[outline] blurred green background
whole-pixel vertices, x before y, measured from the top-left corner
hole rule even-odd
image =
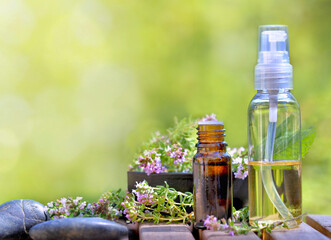
[[[285,24],[289,26],[291,63],[294,67],[294,93],[301,106],[303,127],[315,125],[317,129],[317,136],[310,152],[303,162],[303,209],[308,212],[331,214],[330,176],[331,172],[331,95],[331,2],[327,0],[311,1],[307,0],[279,1],[241,0],[235,1],[121,0],[45,1],[1,0],[0,6],[0,203],[17,198],[30,198],[44,203],[65,196],[82,196],[90,200],[96,200],[101,193],[109,189],[125,188],[127,167],[141,142],[147,140],[152,132],[172,126],[174,117],[200,117],[208,113],[215,113],[224,121],[227,131],[227,141],[231,147],[246,146],[246,113],[248,104],[254,93],[254,68],[257,57],[257,27],[263,24]]]

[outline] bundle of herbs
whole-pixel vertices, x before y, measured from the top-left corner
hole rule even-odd
[[[144,172],[148,175],[153,173],[156,174],[164,172],[192,172],[192,161],[193,157],[196,153],[196,147],[197,141],[196,130],[199,121],[218,121],[215,114],[211,114],[199,119],[193,120],[190,118],[185,118],[179,121],[175,117],[175,125],[171,128],[167,129],[163,135],[158,131],[152,135],[152,139],[142,145],[135,158],[132,165],[128,166],[130,171],[139,171]],[[244,179],[248,176],[248,169],[247,165],[248,161],[248,156],[247,151],[244,147],[234,148],[229,148],[228,146],[227,150],[232,159],[232,170],[234,173],[235,178]]]

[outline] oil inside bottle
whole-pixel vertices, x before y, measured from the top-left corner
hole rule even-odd
[[[270,166],[277,191],[282,200],[293,216],[294,218],[302,214],[301,203],[301,161],[288,161],[263,162],[253,161],[249,161],[249,179],[248,177],[249,185],[249,221],[251,225],[256,220],[260,223],[272,223],[280,220],[284,220],[280,215],[269,198],[264,188],[261,173],[261,167],[264,165]],[[299,218],[295,221],[301,223],[303,219]]]
[[[205,219],[207,215],[212,215],[216,216],[220,219],[226,219],[232,215],[231,180],[231,166],[228,162],[213,161],[209,161],[208,164],[201,163],[195,162],[193,167],[195,176],[198,176],[195,182],[195,201],[197,205],[195,213],[197,217],[196,221],[202,223],[203,219]]]

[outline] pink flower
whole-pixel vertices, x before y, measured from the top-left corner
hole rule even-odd
[[[245,148],[244,147],[240,147],[238,150],[238,154],[241,155],[243,154],[241,153],[245,151]]]
[[[167,155],[170,155],[170,158],[174,159],[174,164],[176,165],[182,163],[186,160],[186,157],[184,156],[188,155],[188,150],[186,149],[183,150],[183,148],[178,146],[179,145],[175,144],[172,147],[172,152],[167,152]]]
[[[137,159],[137,163],[139,164],[139,167],[142,167],[148,176],[149,175],[152,173],[160,173],[166,170],[166,168],[162,166],[160,155],[156,151],[152,150],[153,151],[144,151],[143,156],[139,156]]]
[[[204,222],[204,226],[208,229],[206,230],[211,230],[215,231],[219,230],[221,226],[220,221],[216,220],[218,219],[212,215],[210,217],[208,214]]]
[[[171,158],[176,158],[177,154],[176,156],[176,152],[171,152],[170,155]]]
[[[74,205],[77,205],[79,201],[83,199],[82,197],[75,197],[77,198],[73,200]]]
[[[241,164],[242,162],[242,158],[240,157],[236,157],[238,158],[233,158],[232,160],[232,164]]]
[[[229,148],[227,149],[229,150],[227,150],[231,157],[233,157],[236,152],[237,154],[238,149],[237,151],[237,148],[231,148],[233,149]]]
[[[166,154],[169,155],[170,155],[171,149],[172,148],[168,145],[165,149]]]
[[[136,196],[139,203],[142,204],[150,205],[154,203],[154,191],[153,189],[149,187],[148,183],[145,181],[141,182],[136,184],[136,189],[132,191]]]
[[[60,202],[65,208],[67,200],[66,198],[61,198]]]
[[[222,224],[222,229],[224,230],[229,228],[229,225],[225,224]]]
[[[63,207],[60,207],[59,209],[59,213],[65,213],[66,211],[67,210]]]
[[[87,204],[86,205],[86,201],[82,202],[79,206],[79,209],[82,210],[84,209]]]
[[[244,179],[248,176],[248,171],[246,170],[245,172],[245,170],[241,163],[240,163],[237,169],[237,172],[234,173],[235,177],[235,178]]]
[[[202,121],[218,121],[216,117],[216,114],[212,113],[213,114],[207,115],[203,118],[202,117]]]

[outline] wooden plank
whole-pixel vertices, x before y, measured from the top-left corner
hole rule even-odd
[[[168,239],[175,240],[194,240],[194,238],[192,234],[189,226],[182,224],[174,224],[146,225],[144,224],[140,226],[139,230],[139,234],[140,240],[170,240]]]
[[[272,233],[267,233],[264,235],[263,239],[270,240],[328,240],[329,238],[325,236],[321,233],[316,230],[305,223],[301,223],[299,227],[292,229],[285,229],[273,230]]]
[[[308,215],[306,218],[306,223],[317,230],[318,231],[322,233],[328,237],[331,238],[331,216],[329,215]]]
[[[238,235],[232,236],[227,233],[219,231],[204,230],[202,233],[201,240],[260,240],[260,239],[257,235],[252,232],[250,232],[246,235]]]

